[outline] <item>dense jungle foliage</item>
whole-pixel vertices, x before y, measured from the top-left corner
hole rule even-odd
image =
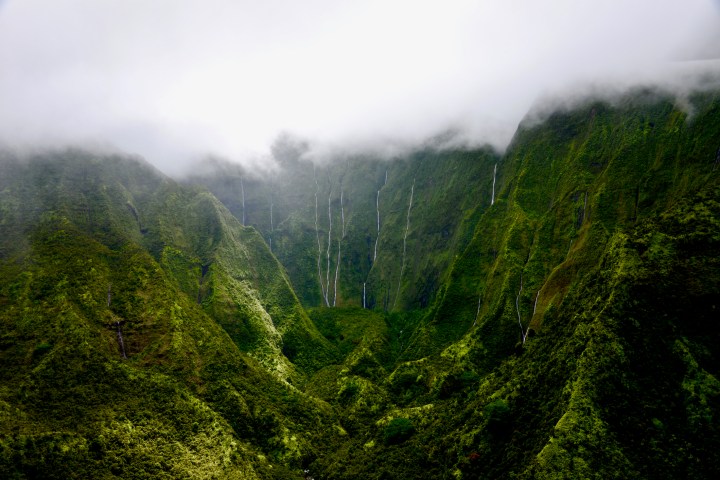
[[[180,184],[137,158],[75,150],[0,154],[0,478],[216,478],[261,479],[450,478],[714,478],[720,470],[720,118],[720,91],[688,95],[680,109],[672,96],[645,89],[606,101],[591,101],[523,121],[507,151],[441,149],[431,144],[395,160],[350,156],[316,166],[305,159],[306,145],[287,138],[275,145],[276,170],[261,175],[215,159],[207,162]]]

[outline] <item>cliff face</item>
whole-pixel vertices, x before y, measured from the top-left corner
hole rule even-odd
[[[440,152],[429,148],[392,160],[362,157],[348,157],[328,164],[315,166],[309,161],[303,160],[301,145],[277,152],[281,169],[261,177],[245,171],[240,167],[218,162],[203,167],[205,173],[192,176],[190,182],[204,184],[240,219],[260,232],[286,270],[304,306],[363,306],[388,312],[421,309],[428,306],[445,280],[454,256],[465,248],[481,212],[490,205],[494,167],[500,157],[490,150]]]
[[[505,155],[484,150],[441,152],[428,148],[392,161],[353,157],[318,167],[303,161],[301,144],[276,150],[282,169],[262,179],[233,166],[217,163],[182,186],[138,160],[69,150],[19,158],[4,152],[0,169],[0,471],[7,478],[159,477],[298,478],[306,468],[317,478],[557,478],[706,478],[719,469],[717,417],[720,396],[717,313],[720,259],[720,97],[713,92],[690,96],[691,116],[657,92],[637,91],[611,103],[591,102],[521,126]]]

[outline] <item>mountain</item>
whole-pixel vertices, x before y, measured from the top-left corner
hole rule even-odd
[[[294,465],[311,437],[338,427],[330,407],[303,394],[297,387],[317,366],[338,356],[334,347],[321,336],[299,304],[279,264],[255,230],[243,227],[209,192],[182,187],[138,159],[96,156],[75,149],[21,159],[6,155],[2,162],[2,279],[0,285],[2,388],[2,452],[0,467],[4,478],[142,478],[167,476],[173,478],[265,478],[274,461]],[[296,410],[303,412],[292,421]]]
[[[439,151],[430,147],[393,160],[385,160],[363,156],[350,156],[329,164],[315,165],[304,157],[308,146],[287,137],[274,146],[274,155],[280,166],[279,170],[261,175],[245,171],[241,166],[211,159],[187,180],[191,184],[204,184],[239,219],[260,232],[286,270],[298,296],[305,306],[363,306],[390,311],[419,310],[428,306],[445,280],[454,255],[462,251],[469,241],[480,214],[491,202],[494,167],[500,157],[490,149],[471,151]]]
[[[70,150],[18,155],[4,151],[0,162],[0,472],[4,478],[373,478],[712,478],[720,469],[720,409],[718,300],[720,291],[720,91],[691,94],[680,109],[673,97],[652,89],[638,89],[610,101],[593,101],[526,117],[505,154],[489,150],[443,150],[430,145],[390,160],[351,155],[318,166],[304,159],[307,146],[287,138],[274,147],[279,169],[261,174],[217,160],[205,162],[184,182],[172,181],[140,159]]]

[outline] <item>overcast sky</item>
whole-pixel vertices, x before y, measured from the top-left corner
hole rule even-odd
[[[319,150],[413,144],[449,128],[458,129],[475,143],[489,142],[502,149],[537,96],[590,82],[634,82],[662,79],[668,65],[712,65],[720,55],[720,3],[716,0],[437,0],[354,0],[0,0],[0,141],[11,144],[82,143],[107,144],[142,156],[169,172],[194,156],[212,153],[240,161],[264,158],[277,134],[284,131],[316,142]]]

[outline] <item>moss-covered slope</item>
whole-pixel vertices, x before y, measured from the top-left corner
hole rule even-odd
[[[304,468],[314,478],[713,478],[720,468],[718,288],[720,277],[720,96],[713,92],[691,95],[680,110],[670,96],[642,89],[610,102],[591,102],[522,124],[506,153],[422,151],[390,163],[356,157],[314,168],[302,159],[302,145],[275,152],[284,169],[270,178],[252,178],[232,167],[194,179],[211,186],[230,210],[204,188],[178,185],[137,159],[95,156],[77,151],[55,152],[21,160],[5,153],[0,170],[0,476],[11,478],[302,478]]]
[[[481,211],[490,206],[494,168],[499,156],[490,150],[458,151],[438,151],[428,148],[391,160],[382,160],[370,157],[351,157],[337,160],[325,165],[314,165],[302,157],[303,145],[292,145],[274,151],[280,166],[276,172],[257,177],[239,167],[216,161],[207,164],[189,181],[206,185],[242,221],[257,228],[287,271],[296,292],[305,306],[357,306],[386,311],[399,311],[425,308],[431,303],[445,280],[454,256],[466,247]]]
[[[348,423],[360,417],[362,425],[345,447],[343,460],[319,459],[317,468],[336,479],[383,475],[393,478],[710,478],[718,468],[716,407],[718,400],[718,327],[712,320],[717,314],[720,223],[717,153],[720,145],[720,102],[716,94],[694,95],[692,117],[665,96],[640,91],[613,104],[591,103],[522,127],[498,167],[497,198],[478,221],[473,240],[456,262],[434,305],[425,314],[385,319],[384,342],[360,341],[343,368],[333,375],[334,393]],[[412,333],[411,339],[400,337],[402,322]],[[394,358],[390,366],[382,364],[383,355]],[[337,339],[346,333],[341,329],[330,336]]]
[[[0,281],[0,368],[2,378],[0,394],[0,469],[3,477],[82,478],[264,478],[289,466],[300,467],[300,460],[312,451],[315,435],[333,435],[335,418],[329,407],[306,396],[288,382],[301,385],[307,374],[332,360],[337,352],[318,332],[300,306],[281,269],[258,234],[241,226],[211,194],[179,186],[141,162],[118,157],[100,158],[77,150],[22,159],[5,158],[2,164],[2,257]]]

